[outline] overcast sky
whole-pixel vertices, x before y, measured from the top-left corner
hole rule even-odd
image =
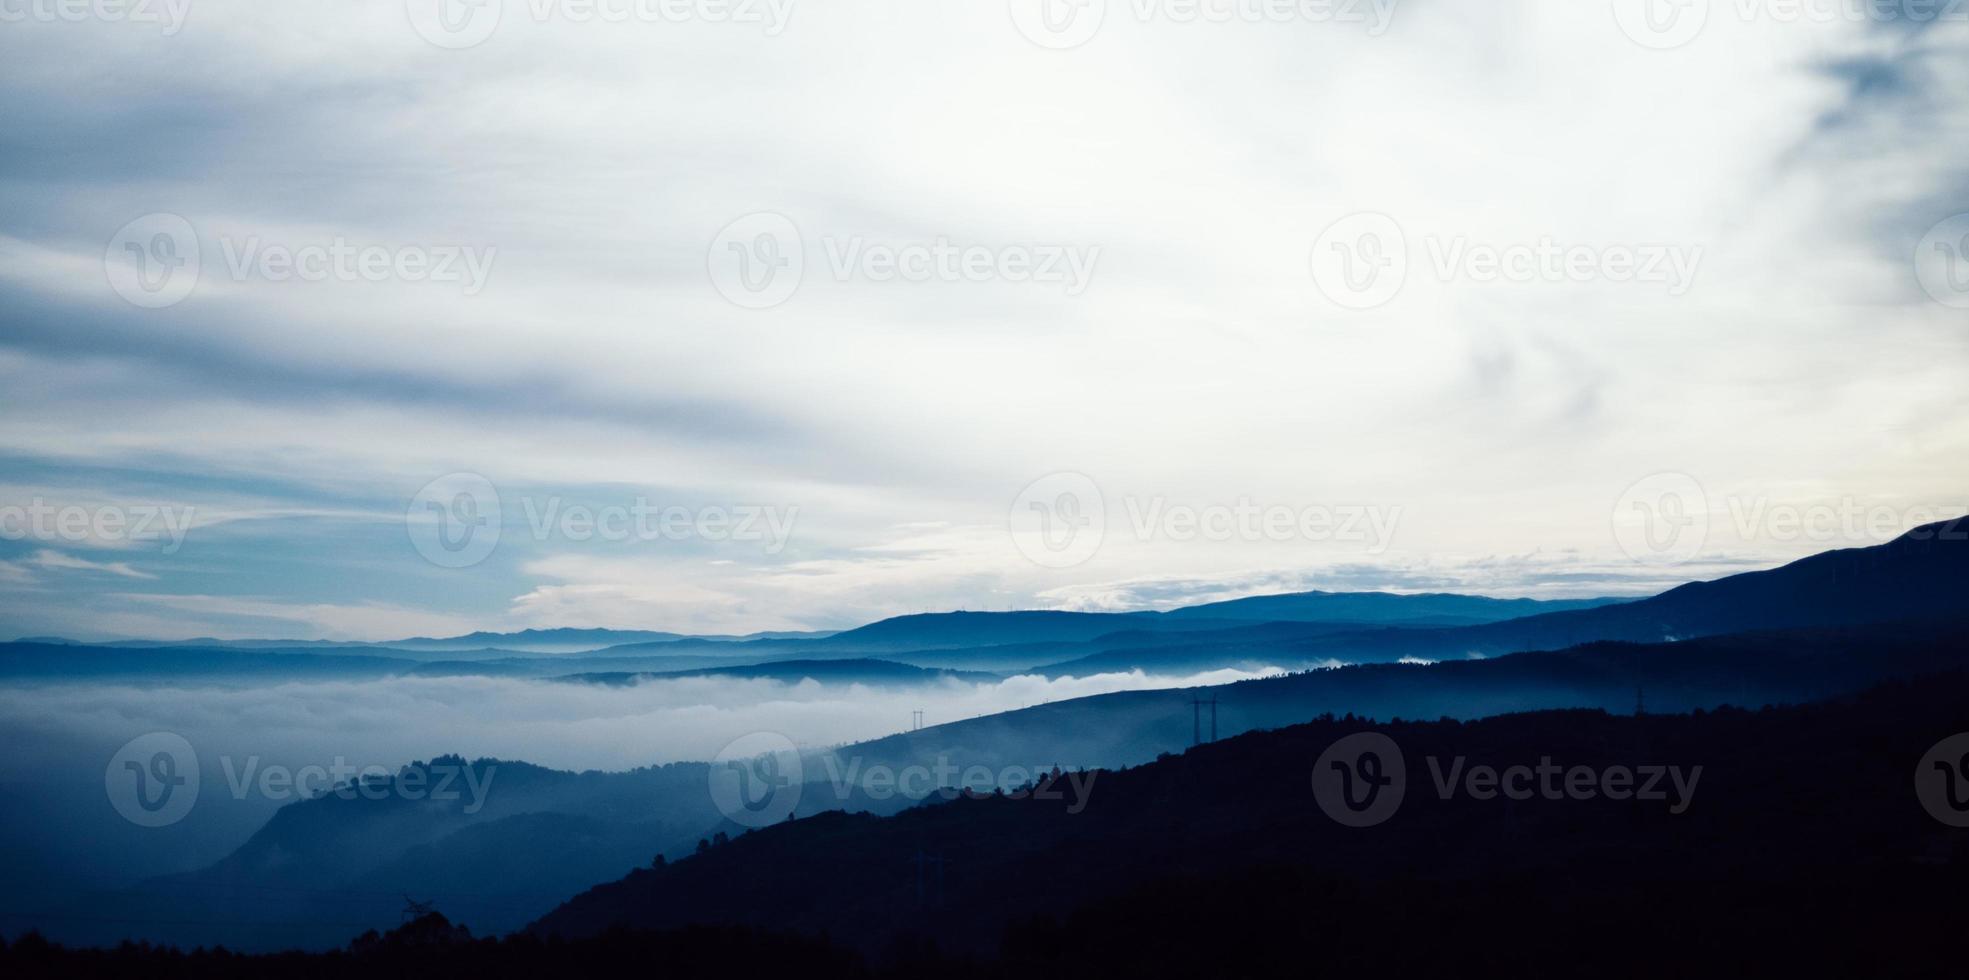
[[[1211,2],[1198,20],[1177,0],[652,3],[464,0],[156,0],[99,14],[45,0],[0,2],[0,635],[382,637],[566,624],[723,632],[841,627],[896,613],[955,608],[1140,608],[1286,588],[1464,589],[1502,595],[1629,594],[1876,540],[1969,502],[1969,4],[1917,24],[1897,11],[1743,3]]]

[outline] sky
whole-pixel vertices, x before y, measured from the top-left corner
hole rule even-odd
[[[389,638],[556,625],[722,632],[843,628],[889,615],[947,609],[1132,609],[1295,589],[1455,590],[1530,596],[1628,595],[1884,539],[1969,502],[1969,6],[1593,2],[1039,0],[292,2],[0,3],[0,636]]]

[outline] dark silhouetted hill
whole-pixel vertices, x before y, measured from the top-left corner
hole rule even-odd
[[[68,951],[31,936],[0,945],[0,975],[19,977],[731,976],[896,977],[1298,977],[1330,973],[1405,976],[1699,975],[1952,976],[1956,926],[1969,837],[1929,815],[1914,791],[1921,761],[1940,740],[1969,730],[1969,676],[1949,672],[1808,706],[1633,716],[1590,710],[1540,711],[1467,722],[1328,719],[1227,739],[1128,770],[1097,773],[1060,799],[966,796],[888,818],[828,813],[759,830],[583,892],[518,936],[495,939],[440,917],[362,933],[339,952],[253,956],[144,947]],[[1385,734],[1401,749],[1402,801],[1383,823],[1349,828],[1327,817],[1311,787],[1315,764],[1338,739],[1364,732]],[[1465,781],[1444,796],[1438,773],[1541,765],[1594,776],[1625,766],[1640,789],[1647,766],[1675,766],[1685,777],[1660,799],[1477,792]]]
[[[1015,765],[1126,766],[1189,746],[1200,716],[1207,732],[1211,711],[1192,708],[1193,697],[1216,699],[1216,728],[1222,736],[1289,725],[1327,712],[1376,716],[1477,718],[1507,712],[1572,707],[1630,710],[1639,693],[1660,711],[1683,711],[1729,704],[1756,706],[1816,700],[1843,694],[1892,678],[1969,667],[1969,617],[1951,620],[1741,634],[1665,643],[1598,642],[1562,650],[1428,664],[1370,664],[1312,671],[1204,688],[1128,691],[1061,701],[929,727],[847,747],[842,754],[885,765],[929,764],[940,758],[993,768]]]
[[[1631,976],[1638,965],[1770,966],[1824,955],[1828,966],[1944,964],[1946,946],[1903,942],[1886,951],[1866,928],[1936,926],[1948,921],[1969,838],[1924,813],[1909,779],[1931,745],[1969,727],[1969,679],[1950,673],[1820,705],[1633,717],[1591,710],[1544,711],[1472,721],[1382,722],[1334,718],[1225,740],[1129,770],[1098,773],[1083,800],[972,796],[883,818],[834,813],[756,831],[664,868],[644,869],[579,896],[532,927],[536,935],[582,938],[619,926],[659,929],[709,925],[783,928],[877,952],[920,941],[982,956],[1004,946],[1009,975],[1304,975],[1308,968],[1485,974],[1506,964],[1545,976],[1579,964],[1554,958],[1623,935],[1629,944],[1593,970]],[[1344,827],[1324,814],[1311,788],[1314,763],[1337,739],[1367,730],[1383,733],[1401,747],[1406,795],[1383,824]],[[1437,791],[1437,770],[1542,765],[1599,772],[1656,765],[1701,772],[1659,800],[1532,794],[1526,799]]]

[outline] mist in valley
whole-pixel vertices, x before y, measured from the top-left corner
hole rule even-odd
[[[756,732],[776,732],[804,748],[821,749],[907,730],[918,710],[929,726],[1045,703],[1116,692],[1227,683],[1276,672],[1224,670],[1185,675],[1156,675],[1137,670],[1080,677],[1015,676],[992,682],[956,681],[893,686],[711,677],[649,679],[628,685],[468,676],[270,684],[135,685],[122,683],[64,683],[0,687],[0,739],[14,749],[0,757],[0,791],[14,802],[0,819],[0,876],[9,883],[8,912],[37,914],[90,893],[209,865],[234,850],[281,807],[327,789],[334,774],[397,771],[402,765],[443,755],[518,761],[568,771],[620,771],[675,762],[709,760],[732,741]],[[128,741],[156,731],[181,735],[197,754],[200,780],[197,802],[182,819],[163,827],[140,827],[119,814],[105,793],[105,767]]]

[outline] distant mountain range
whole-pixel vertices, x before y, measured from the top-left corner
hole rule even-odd
[[[1645,599],[1553,601],[1431,594],[1313,592],[1232,600],[1159,613],[959,612],[899,616],[840,633],[712,638],[606,630],[537,630],[365,645],[344,644],[259,647],[239,641],[214,645],[127,644],[109,647],[50,642],[0,644],[0,677],[189,675],[294,676],[380,676],[423,673],[533,677],[714,671],[792,661],[879,659],[933,671],[1061,676],[1138,670],[1160,674],[1271,667],[1293,670],[1339,664],[1451,659],[1557,649],[1604,640],[1651,643],[1750,631],[1888,622],[1930,616],[1961,606],[1968,586],[1961,519],[1916,529],[1884,545],[1827,552],[1774,569],[1688,584]]]
[[[771,631],[740,635],[706,635],[636,630],[565,628],[473,633],[447,638],[415,637],[383,641],[241,639],[127,640],[88,642],[59,637],[22,637],[15,644],[123,649],[208,649],[212,650],[372,652],[378,654],[444,654],[452,658],[489,659],[524,654],[647,654],[643,647],[679,647],[714,645],[722,649],[746,643],[747,655],[795,650],[849,654],[989,647],[1015,644],[1084,642],[1119,632],[1203,631],[1257,621],[1446,625],[1496,621],[1534,613],[1593,607],[1619,601],[1612,599],[1560,600],[1507,599],[1443,594],[1342,593],[1308,592],[1210,603],[1163,612],[1097,613],[1042,611],[925,613],[893,617],[847,631]]]
[[[900,616],[839,633],[764,633],[741,636],[703,636],[597,629],[552,629],[367,643],[240,640],[144,641],[86,644],[60,638],[27,639],[0,645],[0,678],[231,676],[244,679],[360,678],[403,675],[544,677],[705,672],[739,677],[738,668],[835,660],[887,660],[919,671],[887,671],[890,678],[944,679],[951,670],[975,680],[1038,669],[1051,674],[1084,659],[1086,670],[1156,669],[1155,655],[1124,652],[1177,644],[1222,653],[1168,657],[1186,671],[1254,663],[1231,655],[1231,645],[1263,640],[1263,651],[1293,667],[1304,663],[1279,640],[1374,628],[1431,627],[1446,622],[1492,621],[1517,611],[1589,609],[1615,600],[1547,601],[1463,596],[1317,592],[1210,604],[1166,613],[960,612]],[[1252,618],[1268,607],[1280,610],[1284,622],[1266,623]],[[1225,618],[1197,613],[1232,606]],[[785,671],[761,669],[749,676],[777,676]]]
[[[1364,663],[1213,688],[1220,733],[1286,725],[1323,712],[1355,712],[1379,716],[1472,718],[1510,711],[1565,707],[1620,708],[1652,689],[1658,710],[1682,711],[1725,704],[1758,705],[1817,700],[1892,677],[1950,668],[1969,646],[1969,518],[1920,528],[1884,545],[1823,553],[1774,569],[1679,587],[1654,598],[1539,615],[1470,627],[1337,631],[1278,624],[1184,637],[1166,645],[1123,648],[1043,670],[1052,673],[1131,668],[1171,673],[1227,663]],[[1050,758],[1082,766],[1132,765],[1183,743],[1196,722],[1188,691],[1138,691],[1065,701],[937,726],[855,747],[863,755],[903,765],[954,752],[987,767]]]
[[[1820,553],[1777,568],[1680,586],[1650,598],[1540,614],[1478,625],[1446,628],[1371,629],[1283,639],[1266,645],[1265,650],[1283,664],[1333,662],[1355,663],[1455,659],[1536,650],[1553,650],[1604,640],[1650,643],[1759,630],[1854,625],[1946,616],[1969,606],[1969,518],[1919,527],[1884,545]],[[1164,648],[1159,659],[1198,663],[1196,649]],[[1156,670],[1157,658],[1139,657],[1137,666]],[[1248,646],[1239,655],[1253,656]]]
[[[1506,599],[1446,593],[1410,594],[1311,591],[1291,594],[1256,596],[1179,608],[1163,614],[1172,618],[1277,622],[1349,622],[1367,624],[1473,625],[1545,613],[1593,608],[1626,600],[1607,598],[1564,600]]]
[[[488,671],[602,684],[706,676],[894,684],[991,681],[968,664],[1050,664],[1041,673],[1134,669],[1177,673],[1241,663],[1316,669],[1219,687],[1109,693],[946,724],[810,755],[806,775],[951,764],[955,774],[911,791],[879,793],[866,781],[802,794],[799,816],[840,809],[886,814],[954,794],[969,766],[1111,770],[1148,764],[1160,774],[1136,785],[1181,793],[1183,762],[1154,762],[1214,730],[1230,744],[1288,747],[1303,780],[1307,735],[1274,741],[1262,734],[1326,715],[1471,720],[1529,711],[1684,712],[1824,701],[1896,679],[1949,673],[1969,666],[1969,520],[1922,527],[1882,546],[1827,552],[1774,569],[1679,587],[1649,599],[1527,606],[1464,597],[1318,593],[1220,604],[1301,617],[1257,622],[1214,610],[1156,614],[958,613],[901,617],[827,637],[645,641],[586,653],[435,662],[367,653],[11,644],[0,648],[0,675],[23,679],[204,671],[256,677]],[[565,773],[504,761],[484,810],[329,797],[288,806],[233,855],[208,869],[91,901],[108,918],[170,921],[170,910],[204,909],[228,931],[167,928],[150,938],[249,945],[330,942],[352,923],[387,924],[401,889],[439,894],[475,929],[512,927],[583,888],[664,855],[674,860],[730,825],[709,801],[707,765],[683,764],[619,774]],[[543,919],[540,929],[581,935],[614,921],[667,926],[701,911],[708,921],[749,923],[770,912],[798,925],[871,938],[901,871],[891,866],[908,847],[964,847],[1009,831],[975,824],[1017,811],[949,805],[891,822],[868,817],[802,820],[671,865],[691,870],[641,872]],[[1033,847],[953,859],[1016,866],[1006,853],[1052,863],[1074,823],[1033,827]],[[1047,870],[1131,876],[1144,860],[1110,848]],[[1450,627],[1393,618],[1406,607],[1424,620],[1536,609],[1532,615]],[[823,872],[862,876],[863,899],[808,879]],[[1198,826],[1239,828],[1243,817],[1176,807]],[[880,856],[855,872],[813,857],[823,851]],[[1097,842],[1103,849],[1147,826],[1116,817]],[[1247,797],[1271,787],[1223,789],[1225,806],[1256,806]],[[992,932],[1004,923],[986,914],[975,927]],[[1002,882],[976,893],[996,902]],[[1140,806],[1168,804],[1152,793]]]
[[[558,679],[570,681],[619,685],[648,681],[700,677],[724,677],[744,679],[769,679],[794,683],[811,680],[828,683],[890,686],[931,683],[941,681],[988,683],[1002,679],[996,674],[920,667],[876,659],[840,659],[836,660],[793,660],[744,665],[709,667],[663,672],[608,672],[573,674]]]

